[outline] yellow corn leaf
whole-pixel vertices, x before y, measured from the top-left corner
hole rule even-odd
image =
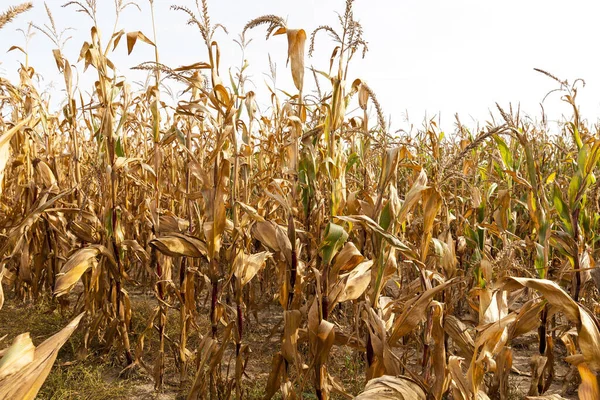
[[[434,296],[455,282],[454,280],[450,280],[426,291],[405,305],[403,313],[398,317],[394,323],[389,340],[390,345],[395,345],[399,339],[414,329],[426,316],[425,310],[426,310]]]
[[[305,42],[307,37],[306,33],[303,29],[295,30],[288,29],[286,30],[288,42],[288,63],[291,59],[291,70],[294,83],[296,87],[301,92],[303,87],[304,67],[304,56]]]
[[[207,253],[206,245],[199,239],[183,234],[172,233],[169,235],[153,239],[149,244],[164,254],[172,257],[183,256],[198,258],[205,257]]]
[[[265,251],[258,253],[249,255],[242,251],[240,251],[235,258],[233,265],[233,274],[239,279],[242,286],[246,285],[265,265],[267,258],[271,257],[271,253]]]
[[[600,400],[600,387],[597,375],[589,369],[585,363],[580,363],[577,367],[581,377],[582,382],[579,386],[578,390],[579,400]]]
[[[10,141],[13,136],[17,132],[31,121],[32,117],[30,116],[19,121],[16,125],[9,129],[4,133],[0,137],[0,195],[2,192],[2,184],[4,172],[7,163],[10,156]],[[33,124],[37,123],[37,121]]]
[[[336,255],[334,263],[331,269],[329,278],[331,282],[337,276],[339,272],[344,272],[353,269],[365,259],[352,242],[348,240],[340,252]]]
[[[5,350],[2,359],[0,359],[0,381],[6,377],[17,372],[33,361],[35,351],[35,347],[32,342],[29,333],[24,333],[19,335],[14,339],[12,344],[9,348]]]
[[[427,176],[424,167],[420,172],[418,177],[407,194],[400,210],[396,218],[396,222],[399,224],[403,223],[409,211],[414,207],[421,197],[422,193],[427,189]]]
[[[418,383],[410,378],[403,376],[394,377],[394,376],[385,375],[378,378],[371,379],[367,384],[364,391],[355,398],[355,400],[426,400],[426,395],[424,391]]]
[[[144,42],[153,46],[155,46],[155,44],[140,31],[136,31],[132,32],[128,32],[126,36],[127,36],[127,40],[128,56],[132,51],[138,39]]]
[[[581,307],[561,288],[554,282],[544,279],[508,277],[505,282],[504,287],[505,290],[513,290],[523,286],[539,291],[550,304],[563,312],[570,321],[576,324],[578,333],[578,341],[582,354],[580,358],[578,357],[566,358],[572,360],[576,363],[582,359],[593,372],[600,372],[600,333],[593,319],[586,310]]]
[[[108,251],[104,246],[97,245],[94,245],[81,249],[73,254],[63,266],[57,277],[54,290],[54,295],[58,297],[59,296],[67,295],[81,277],[88,269],[96,266],[97,262],[96,257],[101,254],[107,256],[109,260],[111,260],[114,265],[114,260]]]
[[[0,399],[9,399],[30,400],[34,399],[49,373],[60,349],[68,339],[77,327],[84,313],[82,313],[69,323],[65,328],[46,340],[35,349],[32,360],[17,371],[9,375],[0,378]]]

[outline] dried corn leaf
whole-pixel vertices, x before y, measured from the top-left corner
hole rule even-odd
[[[93,245],[79,250],[73,254],[63,266],[60,272],[57,276],[54,289],[54,295],[58,297],[68,294],[82,276],[89,268],[94,268],[97,264],[96,257],[102,254],[108,258],[114,266],[115,262],[112,256],[104,246],[98,245]]]
[[[3,278],[5,273],[5,268],[2,264],[2,266],[0,266],[0,310],[1,310],[4,304],[5,299],[4,294],[2,283]]]
[[[362,224],[381,236],[391,245],[399,250],[404,256],[413,260],[418,260],[419,258],[415,251],[401,241],[395,236],[386,231],[378,224],[369,217],[365,215],[353,215],[351,216],[336,216],[335,218],[345,221]]]
[[[394,376],[386,375],[370,380],[365,387],[365,390],[354,399],[357,400],[426,400],[426,395],[424,391],[418,383],[410,378],[403,376],[394,377]]]
[[[198,258],[206,257],[207,253],[206,245],[200,240],[194,237],[188,235],[173,233],[169,235],[156,238],[149,242],[150,246],[155,248],[164,254],[172,257],[183,256]]]
[[[0,381],[10,375],[16,373],[34,360],[35,347],[33,344],[29,333],[24,333],[17,336],[10,347],[3,352],[3,356],[0,360]]]
[[[373,264],[372,259],[361,263],[348,273],[342,275],[338,281],[333,286],[330,292],[330,309],[334,308],[336,304],[358,299],[367,289],[371,281],[371,268]]]
[[[353,242],[349,241],[348,240],[340,252],[336,255],[334,263],[331,269],[329,278],[331,282],[337,277],[338,273],[347,271],[353,269],[365,259],[362,255],[358,250]]]
[[[542,279],[508,277],[505,282],[504,287],[505,290],[515,290],[522,286],[538,290],[550,304],[563,312],[569,320],[577,325],[579,346],[582,352],[582,361],[585,361],[590,369],[596,372],[600,372],[600,333],[597,326],[592,318],[585,309],[580,306],[561,288],[554,282],[548,280]],[[576,362],[578,358],[570,358]]]
[[[0,399],[9,399],[30,400],[34,399],[49,373],[56,358],[59,350],[68,339],[77,327],[84,314],[83,312],[73,320],[62,330],[46,340],[35,349],[33,359],[19,370],[7,376],[0,378]]]
[[[303,316],[299,310],[286,310],[284,313],[284,333],[282,343],[282,356],[290,363],[294,363],[297,359],[298,355],[297,351],[298,335],[298,330]]]
[[[404,306],[404,310],[394,323],[389,340],[390,345],[395,345],[399,339],[413,330],[426,316],[425,312],[434,296],[455,282],[453,279],[426,291],[414,299],[409,302]]]
[[[32,117],[28,116],[29,117],[24,118],[11,128],[9,129],[0,136],[0,195],[2,192],[2,185],[4,173],[4,170],[10,156],[10,141],[13,136],[17,132],[31,121]],[[33,124],[37,123],[37,121]]]
[[[246,285],[265,265],[267,258],[271,257],[271,253],[265,251],[259,253],[248,255],[244,251],[240,251],[237,255],[234,261],[232,270],[234,275],[239,279],[242,286]]]
[[[468,331],[468,327],[461,321],[453,315],[447,315],[444,319],[444,330],[452,340],[453,344],[457,346],[462,357],[469,360],[473,354],[475,343]]]
[[[306,37],[306,32],[302,29],[288,29],[286,30],[288,42],[288,61],[291,61],[291,70],[294,83],[296,87],[301,92],[303,88],[304,66],[304,54]]]

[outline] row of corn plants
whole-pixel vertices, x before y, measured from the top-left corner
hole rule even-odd
[[[225,26],[211,21],[206,0],[196,0],[193,8],[176,4],[170,8],[196,29],[203,56],[193,65],[175,66],[159,58],[153,0],[144,5],[116,0],[114,30],[107,35],[99,32],[96,0],[68,1],[61,12],[85,15],[92,26],[75,61],[64,55],[65,31],[56,26],[50,7],[46,5],[48,24],[31,24],[28,33],[40,30],[55,48],[49,53],[65,80],[60,110],[51,111],[47,96],[37,88],[26,47],[12,46],[23,58],[16,83],[0,77],[0,169],[4,175],[0,200],[0,309],[7,290],[16,301],[33,302],[48,298],[60,311],[77,317],[61,332],[36,348],[26,333],[16,338],[0,361],[0,398],[34,398],[43,381],[34,372],[43,366],[47,375],[60,347],[78,326],[84,337],[78,355],[88,357],[90,351],[116,351],[124,379],[135,371],[152,377],[156,391],[164,390],[168,360],[174,361],[180,393],[189,399],[248,398],[253,343],[246,333],[253,324],[267,323],[280,340],[272,359],[262,398],[319,398],[477,399],[510,398],[518,374],[527,376],[527,396],[544,396],[562,384],[563,396],[576,390],[581,399],[599,399],[600,333],[596,266],[600,196],[594,173],[600,160],[600,137],[581,117],[575,100],[583,82],[567,83],[544,71],[573,115],[556,133],[543,122],[535,124],[515,110],[497,105],[499,117],[472,131],[457,120],[455,134],[446,136],[433,120],[410,132],[390,132],[381,106],[365,77],[352,76],[353,60],[366,55],[369,46],[349,0],[334,27],[323,24],[310,34],[275,15],[258,16],[247,23],[236,42],[242,50],[251,45],[250,34],[266,29],[266,41],[288,40],[287,61],[295,88],[286,92],[266,82],[265,99],[248,89],[247,62],[228,68],[220,63]],[[350,392],[332,370],[332,356],[340,349],[351,351],[364,360],[362,393]],[[128,52],[147,52],[150,60],[135,67],[149,76],[144,89],[135,91],[111,60],[115,49],[126,46]],[[136,289],[153,290],[156,305],[141,331],[131,330]],[[150,14],[153,34],[121,29],[120,15],[128,6]],[[516,362],[523,337],[536,340],[527,373]],[[330,60],[314,60],[321,68],[304,65],[317,45],[332,47]],[[73,66],[96,74],[93,88],[77,87]],[[32,6],[27,3],[2,14],[0,28]],[[173,104],[165,100],[172,87],[181,90]],[[558,365],[570,372],[558,377]],[[148,348],[153,337],[158,346]]]

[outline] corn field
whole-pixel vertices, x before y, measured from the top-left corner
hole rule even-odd
[[[457,121],[456,134],[446,136],[432,120],[413,133],[391,132],[380,105],[366,78],[351,74],[354,59],[368,56],[367,38],[348,1],[334,22],[307,33],[275,15],[250,16],[237,44],[243,47],[253,40],[288,41],[287,65],[295,90],[286,92],[266,82],[265,99],[247,88],[246,66],[220,66],[222,25],[210,20],[208,0],[197,0],[194,9],[175,4],[170,8],[195,29],[206,59],[179,67],[159,58],[156,32],[125,31],[118,23],[109,35],[99,33],[96,7],[115,7],[116,16],[133,2],[68,1],[61,12],[87,17],[91,30],[72,39],[82,47],[77,60],[68,60],[61,50],[64,38],[47,5],[48,24],[30,26],[51,42],[47,58],[63,75],[61,107],[53,112],[34,81],[35,70],[24,49],[18,82],[0,78],[0,317],[9,305],[43,307],[62,321],[58,333],[43,338],[0,332],[0,399],[59,398],[42,390],[56,368],[68,369],[87,360],[110,360],[119,370],[117,381],[149,380],[153,393],[188,399],[517,399],[600,399],[600,325],[598,321],[600,277],[594,261],[600,257],[600,188],[594,175],[600,162],[600,133],[580,116],[576,98],[583,82],[570,83],[540,69],[573,117],[553,131],[544,120],[536,124],[509,105],[495,105],[500,116],[474,131]],[[155,56],[135,68],[148,74],[146,88],[134,91],[110,59],[114,50],[126,46],[129,53],[142,48]],[[0,13],[0,34],[9,35],[6,25],[33,6],[27,3]],[[74,78],[73,65],[95,72],[94,87],[81,88]],[[312,60],[317,68],[304,65],[316,46],[332,48],[330,60]],[[183,87],[175,105],[163,101],[168,85]],[[343,357],[357,361],[350,377],[340,361]],[[147,310],[142,321],[138,312],[142,299]],[[70,342],[71,357],[60,356]],[[154,26],[154,3],[149,0],[152,21]],[[62,398],[91,398],[81,394]]]

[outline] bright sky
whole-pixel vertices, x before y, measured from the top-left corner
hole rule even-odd
[[[448,131],[453,131],[455,113],[459,113],[462,123],[472,127],[489,119],[489,109],[495,112],[495,101],[507,109],[509,101],[534,118],[540,118],[540,103],[548,91],[558,87],[555,82],[533,70],[536,66],[570,82],[582,77],[588,83],[578,96],[582,115],[594,122],[600,114],[600,67],[598,17],[600,13],[600,2],[585,0],[505,0],[501,2],[485,0],[355,0],[355,16],[362,24],[370,50],[363,61],[358,56],[350,69],[348,85],[356,78],[362,78],[375,91],[387,117],[392,117],[392,129],[409,128],[405,120],[407,112],[412,125],[421,126],[424,117],[441,116],[441,127]],[[295,1],[273,0],[208,0],[211,22],[221,22],[229,31],[229,35],[219,32],[216,37],[222,52],[221,66],[240,66],[241,53],[234,41],[247,21],[264,14],[275,14],[287,19],[289,28],[304,28],[308,35],[318,26],[325,24],[338,28],[336,12],[343,13],[345,0],[309,0]],[[158,46],[162,62],[172,67],[208,60],[199,32],[194,27],[186,25],[186,14],[168,9],[171,4],[183,4],[195,10],[194,0],[155,0],[158,31]],[[263,91],[269,53],[278,66],[278,89],[295,92],[289,71],[286,67],[287,45],[285,36],[275,36],[265,42],[265,28],[260,27],[250,32],[252,40],[244,55],[250,64],[249,72],[260,96]],[[40,26],[48,22],[42,0],[33,0],[35,8],[8,25],[0,33],[0,75],[16,80],[18,64],[25,58],[17,51],[5,53],[11,45],[25,46],[25,41],[16,28],[26,28],[29,20]],[[89,40],[90,20],[73,8],[60,8],[66,0],[47,0],[59,29],[70,27],[75,28],[64,52],[72,64],[76,62],[83,40]],[[30,65],[45,78],[40,87],[46,88],[53,83],[58,88],[62,88],[62,78],[58,75],[51,51],[54,45],[39,32],[29,42]],[[140,74],[129,71],[129,67],[154,58],[152,48],[139,42],[131,56],[127,56],[124,39],[111,57],[121,73],[135,80],[144,79]],[[140,30],[151,38],[152,34],[148,0],[137,0],[142,12],[131,6],[122,14],[119,27],[129,31]],[[327,71],[333,44],[325,33],[317,39],[315,56],[306,60],[306,65]],[[99,18],[104,35],[110,35],[114,23],[113,0],[99,0]],[[558,95],[553,95],[543,103],[550,120],[556,120],[569,113],[568,105],[561,103]],[[88,89],[95,73],[91,67],[81,79]],[[22,1],[4,0],[0,6],[3,10]],[[310,85],[312,75],[308,70],[305,74],[306,85]],[[222,67],[221,75],[227,78],[227,70]],[[77,68],[82,73],[82,63]]]

